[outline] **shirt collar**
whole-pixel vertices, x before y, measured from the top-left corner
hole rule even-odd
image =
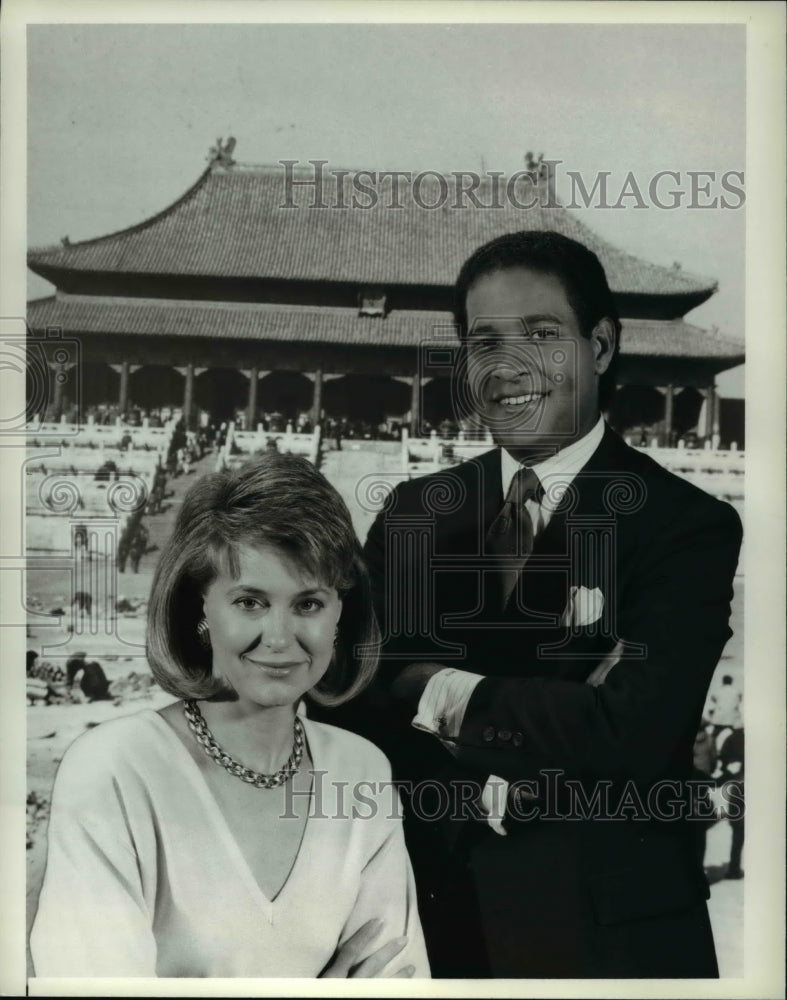
[[[552,495],[559,497],[587,463],[600,444],[604,434],[605,424],[603,417],[599,417],[598,421],[586,435],[566,447],[561,449],[554,455],[532,466],[542,485]],[[503,496],[507,496],[513,478],[517,471],[524,466],[504,449],[501,448],[501,469]],[[553,493],[556,483],[560,483],[560,489]],[[548,505],[548,497],[545,496],[543,503]]]

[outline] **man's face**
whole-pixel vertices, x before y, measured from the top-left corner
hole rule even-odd
[[[615,334],[608,321],[603,321],[590,339],[583,336],[560,280],[553,275],[518,267],[489,273],[479,278],[469,289],[466,301],[468,330],[467,351],[468,382],[475,407],[497,443],[522,460],[554,452],[586,434],[598,420],[598,380],[610,361]]]

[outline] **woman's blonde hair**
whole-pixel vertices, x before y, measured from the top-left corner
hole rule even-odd
[[[202,595],[219,573],[226,569],[233,577],[239,574],[238,549],[243,546],[268,546],[275,549],[307,575],[337,590],[343,602],[335,654],[326,674],[308,695],[319,704],[333,707],[354,697],[370,682],[376,670],[379,652],[379,632],[372,604],[371,587],[349,511],[335,488],[305,458],[271,453],[236,470],[227,470],[203,476],[187,491],[173,531],[160,556],[153,581],[148,609],[147,656],[153,675],[163,689],[181,698],[204,699],[226,696],[226,683],[212,674],[212,653],[198,642],[197,625],[202,617]]]

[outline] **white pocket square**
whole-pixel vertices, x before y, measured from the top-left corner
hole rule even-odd
[[[561,618],[561,624],[565,627],[578,627],[590,625],[595,622],[601,617],[604,606],[604,596],[599,588],[590,589],[582,586],[571,586],[569,593],[569,600]]]

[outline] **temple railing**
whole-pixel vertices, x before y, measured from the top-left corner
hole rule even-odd
[[[265,431],[260,424],[256,430],[237,430],[233,421],[228,426],[226,439],[218,454],[216,464],[217,470],[236,466],[256,454],[262,454],[270,450],[275,450],[281,453],[306,456],[311,463],[317,465],[320,445],[320,425],[315,426],[314,430],[308,433],[293,432],[291,424],[287,424],[285,431]]]
[[[745,470],[745,455],[743,451],[723,450],[710,448],[698,449],[648,447],[636,449],[648,455],[671,472],[686,479],[712,495],[727,500],[742,500],[744,496]]]
[[[45,448],[29,451],[26,466],[27,473],[38,471],[48,475],[53,472],[78,475],[96,473],[110,461],[114,467],[108,471],[108,480],[112,480],[114,474],[152,476],[157,468],[163,465],[165,457],[160,451],[147,451],[131,452],[106,450],[72,449],[58,455],[46,454]],[[35,453],[40,450],[40,457]]]
[[[648,455],[671,472],[688,480],[712,495],[728,500],[742,500],[744,495],[745,469],[745,455],[743,451],[714,449],[710,447],[702,449],[645,447],[636,449]],[[412,438],[405,429],[402,434],[402,471],[409,477],[420,476],[449,467],[476,456],[493,447],[491,437],[483,441],[469,441],[461,435],[455,439],[441,439],[434,432],[429,438]]]
[[[402,429],[402,471],[409,476],[417,476],[456,464],[479,455],[493,447],[493,441],[490,435],[481,440],[468,438],[462,433],[451,439],[440,438],[435,431],[427,438],[410,437],[407,427]]]
[[[107,531],[113,536],[113,554],[121,537],[131,525],[140,521],[146,511],[151,511],[157,472],[165,466],[175,425],[173,421],[162,427],[126,425],[117,420],[114,424],[72,423],[63,420],[58,422],[36,421],[29,425],[25,469],[26,547],[29,552],[75,552],[82,538],[99,539],[104,552]]]
[[[146,421],[140,426],[119,423],[111,424],[52,422],[36,422],[28,432],[28,447],[50,446],[57,445],[67,449],[97,449],[122,450],[168,452],[174,428],[173,422],[161,427],[146,426]]]

